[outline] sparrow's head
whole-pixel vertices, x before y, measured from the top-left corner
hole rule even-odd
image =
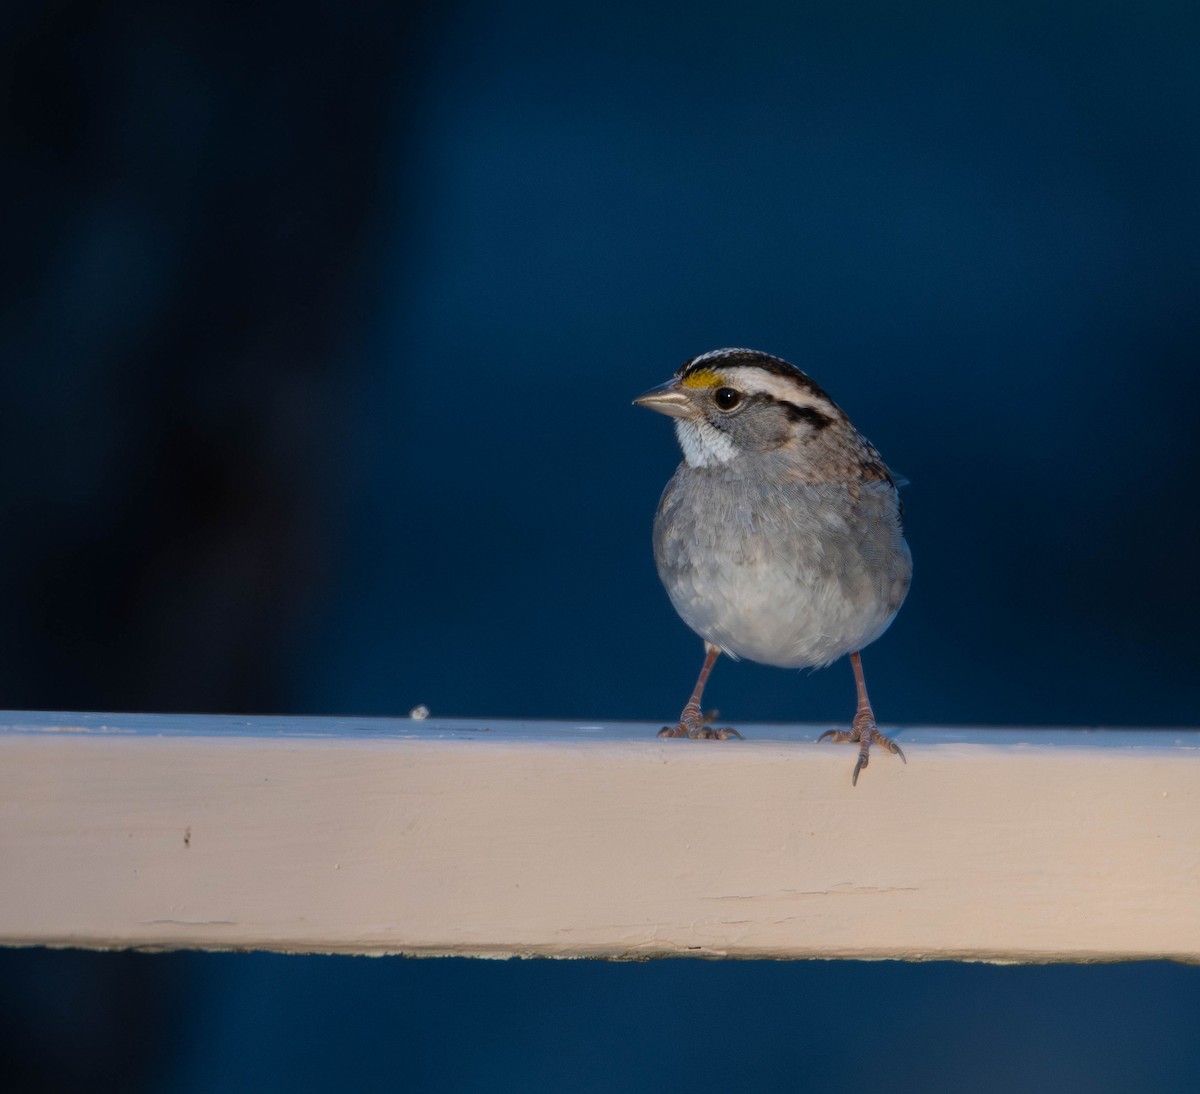
[[[799,456],[830,429],[840,433],[850,426],[847,417],[822,389],[800,369],[778,357],[750,349],[732,348],[710,351],[684,363],[670,381],[639,396],[634,402],[676,419],[676,432],[687,463],[694,468],[730,463],[740,455],[771,452],[791,445]]]

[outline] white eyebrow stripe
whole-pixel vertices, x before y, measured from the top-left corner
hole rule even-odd
[[[731,385],[747,395],[761,394],[799,406],[815,406],[834,412],[828,402],[797,382],[753,366],[742,366],[720,373]]]

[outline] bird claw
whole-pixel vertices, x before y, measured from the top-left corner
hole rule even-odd
[[[677,738],[725,740],[732,738],[743,739],[739,731],[731,727],[715,728],[704,723],[715,717],[717,712],[713,711],[711,717],[706,716],[703,722],[693,722],[686,720],[681,720],[675,727],[665,726],[656,735],[660,738]]]
[[[906,765],[906,758],[900,746],[879,731],[876,726],[873,717],[866,712],[862,712],[855,717],[851,730],[827,730],[818,737],[818,744],[828,738],[834,743],[859,743],[860,750],[852,775],[852,785],[856,786],[859,773],[869,766],[869,747],[873,742],[892,754],[898,755]]]
[[[894,741],[875,730],[872,734],[872,740],[881,747],[893,754],[898,756],[906,765],[907,760],[900,746]]]
[[[852,737],[850,731],[834,730],[827,730],[818,737],[817,742],[820,743],[828,738],[834,743],[844,743],[858,740]]]

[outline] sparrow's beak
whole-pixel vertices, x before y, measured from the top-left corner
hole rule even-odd
[[[671,417],[680,418],[687,418],[695,416],[697,410],[691,400],[682,389],[678,380],[672,380],[648,391],[633,400],[634,405],[642,406]]]

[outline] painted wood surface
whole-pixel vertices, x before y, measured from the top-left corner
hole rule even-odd
[[[671,955],[1076,961],[1161,957],[1200,961],[1200,731],[907,728],[897,732],[909,764],[880,753],[852,789],[853,747],[814,743],[826,726],[742,726],[746,741],[657,740],[657,725],[387,719],[0,713],[0,944],[18,945],[637,958]]]

